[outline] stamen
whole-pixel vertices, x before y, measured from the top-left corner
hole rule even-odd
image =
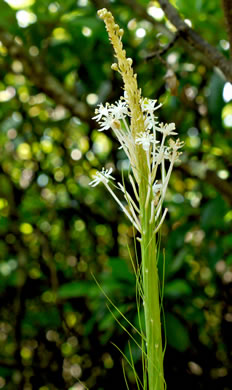
[[[133,216],[135,221],[139,227],[140,229],[141,232],[141,225],[139,220],[134,210],[132,205],[129,203],[128,203],[130,210]]]
[[[124,186],[119,182],[117,183],[120,189],[124,194],[124,198],[127,200],[128,204],[131,203],[133,207],[138,213],[139,215],[140,213],[140,211],[138,207],[135,203],[131,196],[130,195],[126,190]]]
[[[139,196],[137,191],[136,186],[133,179],[131,175],[129,175],[129,179],[131,183],[135,196],[138,202],[139,202]]]
[[[153,156],[155,156],[156,144],[156,136],[155,123],[153,114],[152,113],[152,118],[153,134],[154,141],[153,144]],[[152,168],[153,170],[155,164],[155,160],[153,157],[152,164]]]
[[[148,207],[149,199],[150,199],[151,187],[150,183],[149,182],[148,187],[148,188],[145,204],[145,209],[149,208]]]
[[[123,122],[128,133],[130,133],[130,130],[124,116],[123,116],[122,120],[123,118]]]
[[[150,150],[146,151],[147,163],[149,172],[150,174],[150,168],[151,170],[150,163],[150,151],[148,151]]]
[[[165,165],[164,160],[163,158],[161,163],[162,169],[162,184],[164,184],[165,178]]]
[[[176,155],[174,152],[173,153],[170,164],[167,175],[166,176],[164,184],[163,183],[162,195],[160,199],[157,207],[158,211],[156,215],[156,221],[158,217],[159,216],[161,207],[165,196],[168,184],[171,174],[173,168]]]
[[[151,214],[149,222],[149,224],[151,224],[153,220],[154,214],[154,209],[155,211],[154,205],[154,201],[152,201],[151,204]]]
[[[131,222],[140,233],[141,231],[141,227],[139,227],[132,217],[128,212],[114,193],[110,187],[106,182],[102,183],[104,184],[115,200],[119,205],[122,209],[123,211]]]
[[[139,214],[140,214],[140,210],[135,203],[132,198],[128,193],[127,191],[126,194],[124,196],[126,199],[127,201],[127,197],[128,198],[133,207],[137,212]]]
[[[163,213],[163,215],[154,233],[156,234],[159,230],[163,222],[168,211],[168,207],[167,209],[166,207]]]

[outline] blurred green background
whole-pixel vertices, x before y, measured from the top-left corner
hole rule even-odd
[[[229,173],[231,169],[232,87],[201,53],[186,46],[182,40],[178,40],[163,54],[147,59],[150,54],[163,49],[170,40],[171,26],[157,2],[121,0],[110,1],[98,0],[0,0],[0,275],[0,389],[13,390],[81,390],[85,388],[100,390],[125,389],[120,353],[113,343],[128,355],[128,335],[120,328],[107,307],[108,301],[94,281],[93,275],[107,294],[132,323],[137,324],[135,297],[135,280],[129,258],[135,256],[133,229],[103,186],[92,189],[87,185],[97,169],[112,163],[120,180],[120,169],[128,170],[127,161],[110,132],[99,133],[92,118],[96,105],[104,101],[112,102],[122,94],[122,83],[118,74],[111,70],[113,55],[103,23],[96,15],[97,8],[110,7],[117,21],[125,30],[124,43],[128,56],[133,58],[143,95],[165,103],[159,111],[159,121],[175,122],[181,138],[186,142],[181,164],[177,165],[172,176],[166,200],[170,212],[163,226],[161,248],[165,247],[165,278],[164,303],[167,341],[165,371],[168,389],[231,389],[232,313],[232,210],[232,190]],[[220,0],[179,0],[174,2],[182,16],[191,21],[193,28],[228,58],[229,48]],[[130,389],[136,389],[131,368],[125,365]],[[140,353],[131,343],[136,368],[140,371]],[[115,316],[127,327],[112,306]],[[159,264],[163,268],[162,249]]]

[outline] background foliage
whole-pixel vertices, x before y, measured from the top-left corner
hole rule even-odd
[[[98,169],[109,164],[126,171],[128,167],[124,156],[109,132],[99,133],[92,118],[96,104],[107,101],[112,102],[122,94],[122,81],[110,68],[113,56],[103,24],[96,16],[97,8],[107,5],[107,1],[69,0],[9,0],[1,1],[0,24],[0,234],[0,346],[0,389],[49,390],[84,389],[80,381],[90,389],[125,389],[120,353],[112,343],[116,344],[124,353],[128,354],[128,335],[120,328],[107,307],[108,301],[93,279],[94,275],[106,293],[130,321],[136,324],[135,283],[130,258],[135,256],[133,229],[103,187],[89,188],[90,176]],[[128,55],[133,58],[139,82],[145,96],[158,99],[165,104],[159,112],[161,122],[175,122],[181,138],[186,143],[181,164],[175,168],[166,201],[170,213],[163,227],[161,248],[165,247],[165,303],[167,343],[165,369],[168,388],[189,389],[231,389],[231,372],[232,274],[231,187],[229,183],[229,171],[231,167],[232,87],[219,72],[211,67],[206,57],[186,46],[183,40],[178,40],[164,53],[157,54],[170,40],[164,30],[173,29],[156,2],[150,3],[144,0],[135,2],[114,0],[109,5],[120,25],[125,29],[124,42]],[[179,0],[174,3],[183,17],[191,20],[193,27],[228,58],[229,49],[220,0]],[[132,372],[126,367],[131,390],[135,388]],[[135,361],[139,362],[139,353],[131,343]],[[112,305],[113,314],[127,327]],[[155,51],[156,55],[151,60],[145,58]],[[163,253],[158,264],[163,267]],[[171,79],[166,72],[171,69]]]

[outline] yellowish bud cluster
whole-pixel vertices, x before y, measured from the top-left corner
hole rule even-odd
[[[126,58],[126,52],[123,48],[121,39],[124,33],[115,22],[113,15],[109,11],[104,8],[98,11],[98,16],[104,20],[109,37],[114,49],[118,64],[114,63],[111,68],[116,71],[120,73],[123,79],[125,89],[127,98],[131,113],[131,129],[134,139],[138,133],[145,130],[143,116],[140,103],[141,99],[141,92],[138,87],[137,80],[137,75],[133,71],[132,64],[133,62],[131,58]]]

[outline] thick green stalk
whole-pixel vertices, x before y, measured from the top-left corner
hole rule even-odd
[[[113,64],[113,69],[119,71],[123,79],[128,104],[130,111],[130,123],[131,135],[134,139],[134,145],[131,141],[127,144],[130,161],[135,180],[139,188],[140,217],[141,227],[142,272],[143,278],[145,320],[147,347],[147,363],[149,390],[164,390],[163,358],[161,328],[159,294],[159,286],[157,264],[157,255],[156,238],[154,233],[155,229],[155,221],[149,223],[151,216],[151,202],[155,200],[151,193],[149,198],[148,187],[155,179],[151,180],[150,163],[147,162],[147,151],[136,144],[136,137],[142,132],[146,131],[144,120],[144,115],[141,105],[141,91],[138,87],[136,74],[134,74],[132,66],[132,60],[126,57],[126,53],[123,47],[121,39],[124,31],[115,23],[113,16],[109,11],[103,9],[98,11],[98,16],[104,20],[111,42],[114,48],[117,64]],[[127,137],[123,141],[128,142]]]
[[[154,225],[149,223],[149,206],[147,210],[143,209],[142,218],[142,240],[141,244],[142,258],[142,271],[143,277],[144,299],[145,324],[146,330],[147,352],[148,362],[147,360],[149,390],[164,390],[163,359],[161,327],[160,311],[159,288],[159,282],[157,264],[157,253],[156,236],[154,233]]]

